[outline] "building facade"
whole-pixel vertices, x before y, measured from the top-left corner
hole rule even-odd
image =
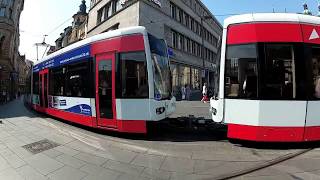
[[[24,0],[0,0],[0,93],[0,101],[9,100],[15,97],[17,90],[19,86],[19,71],[20,60],[24,58],[19,54],[18,49],[20,40],[19,27],[20,19],[20,15],[23,9],[24,5]]]
[[[69,26],[65,28],[63,33],[61,33],[59,38],[55,41],[55,48],[50,47],[50,49],[47,54],[49,54],[62,48],[81,40],[86,38],[87,32],[87,22],[88,14],[86,11],[87,8],[85,0],[82,0],[81,4],[79,7],[79,11],[75,14],[73,15],[73,19],[72,26]]]
[[[214,67],[218,52],[218,41],[222,33],[222,26],[200,0],[108,0],[91,0],[88,23],[88,37],[101,33],[120,28],[132,26],[145,26],[149,33],[159,38],[165,39],[169,47],[169,52],[171,63],[173,89],[175,96],[180,97],[181,87],[188,85],[194,92],[200,92],[203,83],[207,82],[211,87],[214,83]]]

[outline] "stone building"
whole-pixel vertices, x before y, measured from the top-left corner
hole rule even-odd
[[[169,52],[171,63],[171,67],[173,78],[172,80],[174,93],[179,98],[181,87],[187,85],[195,92],[199,93],[202,85],[206,81],[211,87],[214,83],[214,68],[218,52],[218,41],[222,34],[222,26],[206,7],[200,0],[91,0],[88,22],[88,37],[115,29],[138,25],[145,26],[150,33],[159,38],[165,39],[169,47]]]
[[[20,15],[23,9],[24,5],[24,0],[0,0],[0,101],[7,100],[14,97],[19,85],[19,62],[22,57],[20,55],[18,51],[20,36],[19,31]]]
[[[87,30],[87,22],[88,14],[86,11],[87,8],[85,0],[82,0],[82,2],[80,6],[79,7],[79,11],[75,14],[73,15],[73,19],[72,26],[69,26],[65,28],[63,33],[60,34],[60,36],[55,42],[56,45],[54,51],[51,49],[52,50],[47,53],[49,54],[62,48],[81,40],[86,38]]]

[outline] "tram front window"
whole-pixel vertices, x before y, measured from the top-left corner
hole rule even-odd
[[[320,48],[318,47],[312,47],[312,69],[313,91],[313,97],[316,99],[320,99]]]
[[[151,35],[149,35],[149,39],[151,52],[152,62],[153,60],[153,65],[155,92],[155,98],[158,100],[169,99],[171,95],[172,88],[171,88],[169,60],[168,58],[166,45],[164,41],[157,38]]]
[[[265,44],[265,58],[266,56],[264,67],[264,81],[263,83],[265,87],[263,89],[263,97],[267,99],[295,99],[297,94],[296,91],[296,83],[295,60],[295,56],[293,46],[289,45],[273,44]]]
[[[225,83],[225,94],[227,98],[255,99],[257,98],[258,85],[257,56],[257,48],[256,44],[250,44],[246,45],[234,45],[228,46],[227,51],[227,55],[225,67],[226,76]]]

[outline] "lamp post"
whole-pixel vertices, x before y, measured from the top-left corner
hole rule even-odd
[[[201,34],[202,44],[201,55],[203,63],[203,67],[204,75],[205,77],[206,71],[205,64],[204,49],[205,45],[204,44],[205,39],[204,38],[204,27],[203,22],[208,19],[211,19],[212,17],[207,15],[203,15],[202,17],[201,15]],[[208,73],[208,77],[207,81],[208,81],[207,83],[209,87],[209,75]]]

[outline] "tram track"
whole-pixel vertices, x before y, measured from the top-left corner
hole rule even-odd
[[[252,167],[245,169],[232,172],[227,174],[223,174],[217,177],[211,178],[210,179],[210,180],[214,179],[215,180],[220,180],[231,179],[239,177],[250,174],[263,169],[276,165],[289,160],[297,157],[311,151],[315,149],[316,148],[311,148],[307,149],[304,149],[297,152],[287,154],[271,160],[264,162]],[[207,180],[209,180],[208,178]]]

